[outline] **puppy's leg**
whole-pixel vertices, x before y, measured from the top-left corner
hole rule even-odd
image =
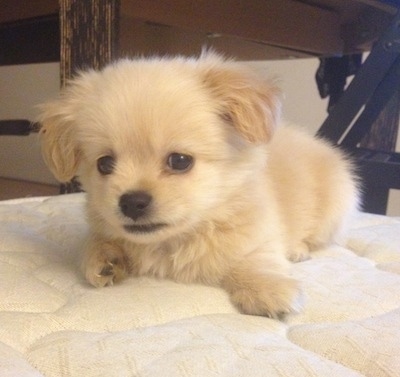
[[[108,285],[112,285],[126,276],[129,272],[129,261],[127,257],[120,246],[113,242],[107,241],[100,239],[93,238],[87,243],[82,264],[82,269],[88,282],[96,287],[103,287]]]
[[[287,314],[294,312],[298,312],[302,306],[302,298],[299,282],[286,274],[286,268],[287,264],[285,260],[279,256],[262,253],[252,253],[236,264],[223,279],[223,287],[227,290],[231,297],[232,302],[245,314],[260,315],[276,318],[281,318]]]

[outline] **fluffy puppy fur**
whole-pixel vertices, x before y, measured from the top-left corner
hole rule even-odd
[[[41,135],[44,159],[54,174],[62,183],[77,175],[87,193],[87,211],[92,233],[84,251],[82,267],[87,280],[96,287],[107,286],[129,274],[137,276],[148,275],[188,283],[199,283],[224,287],[233,302],[243,313],[276,317],[301,309],[301,285],[289,275],[289,261],[299,261],[308,258],[308,252],[333,240],[357,206],[359,196],[349,163],[338,150],[291,127],[278,127],[280,107],[279,90],[240,64],[225,60],[214,54],[207,53],[197,59],[179,57],[130,60],[121,60],[99,72],[93,71],[84,72],[70,82],[59,98],[43,106]]]

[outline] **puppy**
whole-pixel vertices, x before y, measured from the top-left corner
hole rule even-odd
[[[184,57],[121,60],[99,72],[91,71],[82,73],[72,81],[55,101],[45,104],[39,120],[42,124],[41,135],[44,159],[56,177],[64,183],[77,175],[87,193],[87,213],[92,232],[83,255],[82,267],[88,282],[97,287],[109,286],[129,274],[136,276],[148,275],[184,283],[199,283],[223,287],[239,310],[247,314],[270,316],[276,318],[301,308],[301,285],[289,275],[289,261],[307,260],[309,251],[332,241],[358,206],[359,195],[349,162],[334,148],[291,127],[278,127],[280,107],[279,90],[240,64],[225,60],[213,53],[205,53],[198,59]]]

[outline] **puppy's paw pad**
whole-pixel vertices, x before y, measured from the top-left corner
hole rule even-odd
[[[114,274],[114,270],[113,272],[114,267],[113,263],[109,262],[108,262],[107,266],[103,267],[103,268],[98,276],[101,277],[113,276]]]
[[[115,256],[113,251],[108,250],[104,251],[100,250],[94,254],[90,260],[86,262],[85,272],[86,278],[89,283],[96,287],[110,286],[124,277],[128,272],[128,262],[120,251],[121,255]]]
[[[92,279],[91,283],[96,286],[101,287],[105,286],[110,285],[110,286],[122,279],[127,271],[123,262],[113,258],[113,262],[106,260],[103,265],[99,265],[97,270],[100,271],[95,274],[95,280]]]

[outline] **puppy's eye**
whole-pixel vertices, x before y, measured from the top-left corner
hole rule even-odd
[[[110,156],[103,156],[97,160],[97,168],[100,174],[105,175],[111,174],[113,172],[115,164],[115,160],[114,157]]]
[[[190,169],[193,165],[193,157],[189,155],[178,153],[172,153],[168,156],[167,160],[167,164],[169,168],[177,172],[184,172]]]

